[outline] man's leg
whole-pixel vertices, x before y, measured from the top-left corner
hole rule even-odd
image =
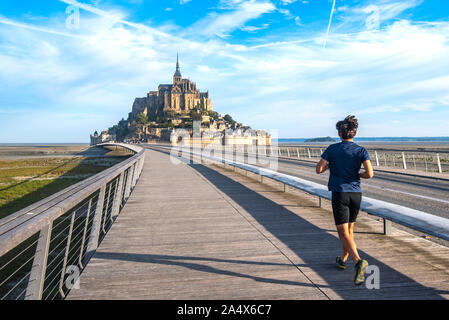
[[[349,223],[343,223],[345,224],[337,225],[337,232],[338,230],[339,237],[342,243],[343,252],[343,256],[341,257],[343,261],[346,261],[348,255],[350,256],[354,263],[356,263],[360,260],[355,243],[353,239],[353,222],[351,227],[350,228]],[[350,231],[351,228],[351,233]]]
[[[349,256],[349,253],[346,242],[344,239],[344,236],[338,232],[338,234],[341,241],[342,247],[342,251],[341,260],[344,262],[346,262]],[[337,226],[337,231],[338,231],[338,227]]]

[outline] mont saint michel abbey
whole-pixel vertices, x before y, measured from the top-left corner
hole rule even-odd
[[[150,91],[145,98],[136,98],[133,105],[132,112],[133,115],[140,113],[148,114],[153,113],[160,114],[162,110],[163,112],[172,111],[177,114],[187,113],[196,107],[200,106],[207,111],[213,111],[213,107],[209,96],[209,92],[200,92],[197,88],[195,83],[188,79],[183,79],[180,70],[178,57],[177,59],[176,66],[176,70],[173,76],[173,84],[160,84],[158,87],[158,91]]]
[[[200,122],[201,139],[207,143],[230,144],[244,144],[271,145],[271,137],[263,130],[253,130],[249,127],[234,121],[230,115],[222,116],[218,113],[213,111],[213,106],[208,92],[200,92],[195,83],[188,79],[183,79],[179,65],[179,59],[177,58],[175,71],[172,84],[160,84],[157,91],[149,91],[145,98],[135,98],[132,108],[127,120],[122,119],[118,124],[99,134],[95,132],[91,137],[91,145],[111,140],[148,142],[153,141],[169,141],[173,144],[177,144],[180,139],[178,129],[182,129],[192,137],[193,121]]]

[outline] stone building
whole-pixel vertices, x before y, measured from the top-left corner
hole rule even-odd
[[[102,131],[100,135],[96,132],[92,135],[90,135],[91,145],[94,145],[106,142],[115,142],[116,140],[116,135],[112,135],[107,132],[109,131]]]
[[[197,106],[201,106],[208,111],[213,111],[212,103],[208,92],[200,92],[197,88],[196,83],[188,79],[183,79],[180,71],[178,58],[177,57],[176,70],[173,76],[173,84],[160,84],[157,91],[150,91],[145,98],[136,98],[133,105],[131,116],[131,120],[134,120],[138,113],[143,113],[146,115],[155,114],[155,115],[170,111],[176,114],[185,114]]]

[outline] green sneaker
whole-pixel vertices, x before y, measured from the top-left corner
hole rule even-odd
[[[336,260],[335,262],[336,264],[339,269],[344,269],[342,270],[346,269],[346,266],[345,261],[344,263],[339,255],[337,258],[336,256]]]
[[[354,283],[355,285],[359,285],[363,283],[365,280],[365,275],[364,275],[366,267],[368,266],[368,262],[365,260],[359,260],[359,261],[355,266],[355,276]]]

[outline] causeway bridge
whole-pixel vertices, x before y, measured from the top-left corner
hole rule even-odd
[[[412,209],[366,198],[354,232],[360,254],[372,267],[366,285],[354,286],[354,269],[337,270],[333,262],[341,250],[325,188],[311,182],[230,160],[220,160],[214,156],[204,159],[194,152],[175,154],[177,162],[171,161],[169,148],[148,145],[141,146],[119,144],[135,153],[129,159],[103,172],[66,189],[0,221],[0,299],[62,299],[75,300],[98,299],[384,299],[449,299],[449,248],[392,226],[391,221],[449,241],[449,220]]]

